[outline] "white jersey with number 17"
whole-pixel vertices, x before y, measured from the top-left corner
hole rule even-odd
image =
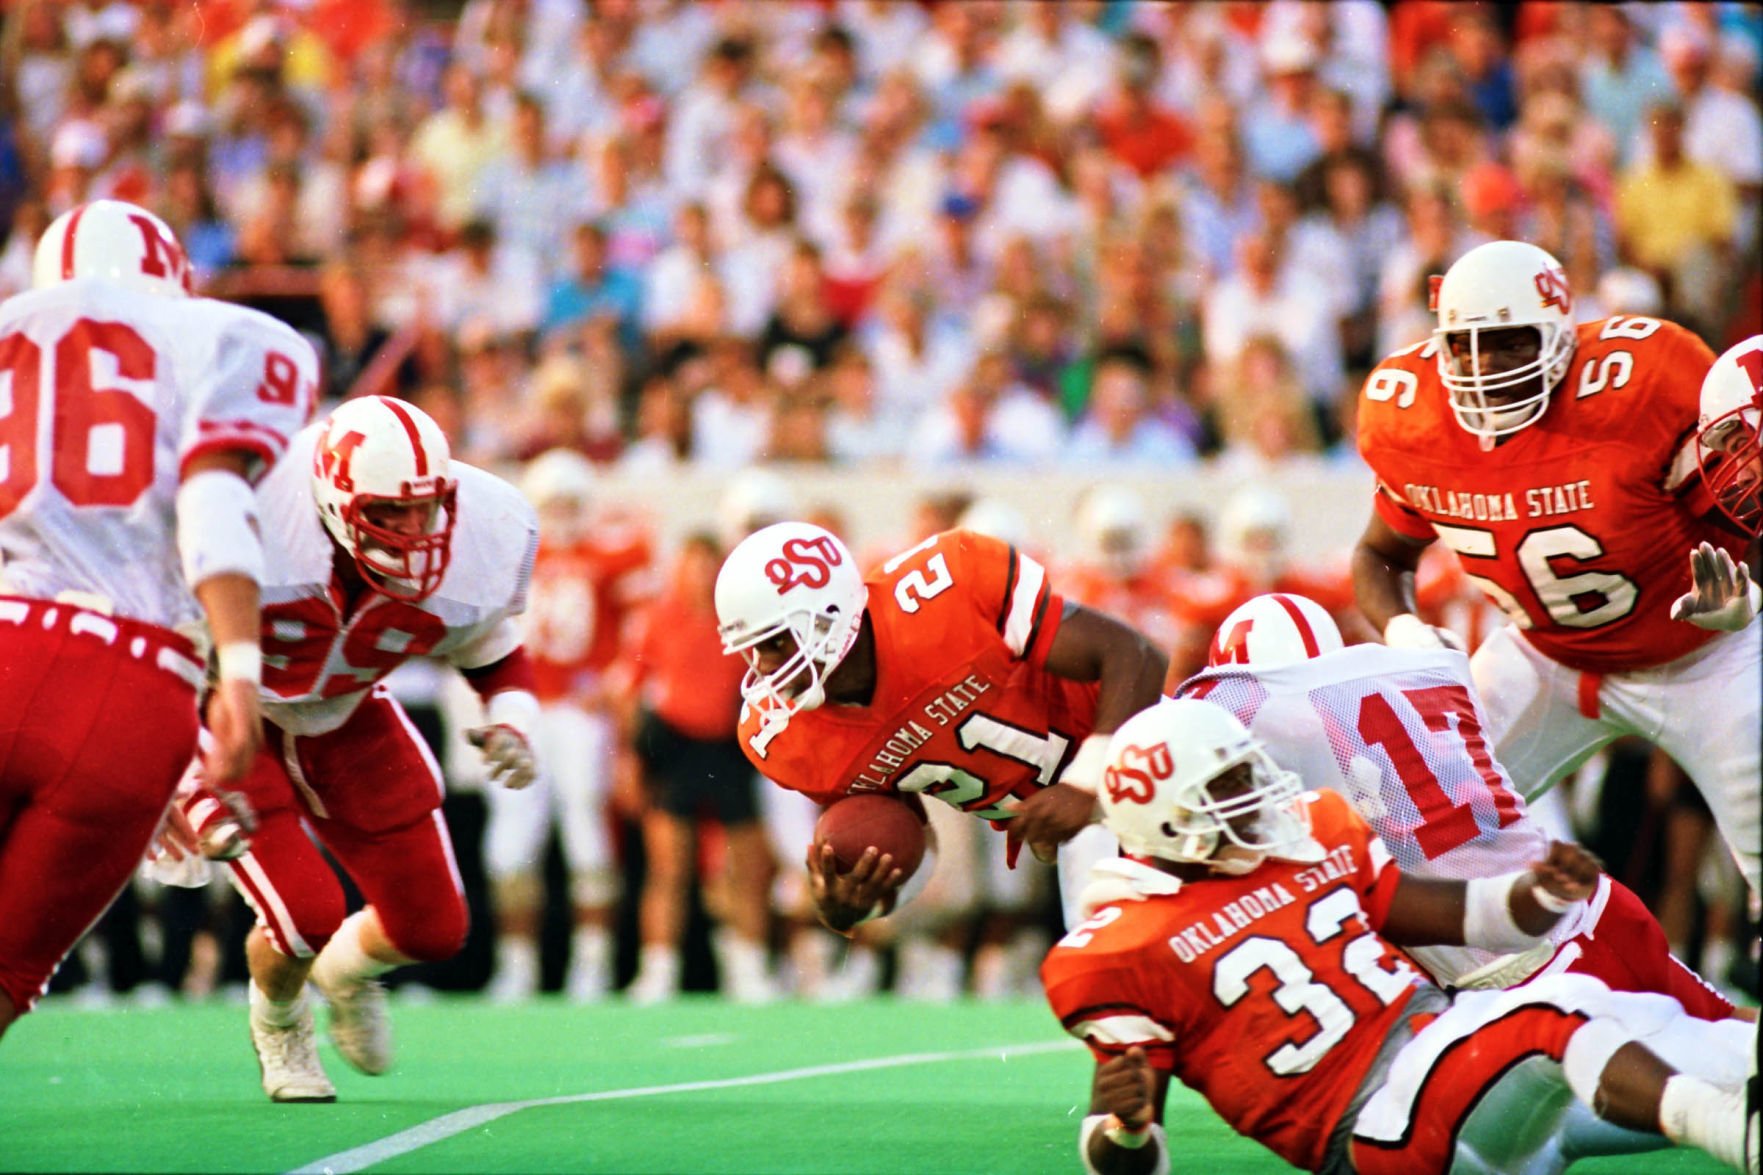
[[[1468,659],[1459,652],[1397,649],[1367,643],[1272,669],[1225,666],[1207,670],[1183,683],[1176,696],[1203,697],[1236,713],[1280,765],[1299,774],[1307,786],[1332,788],[1344,794],[1383,840],[1405,875],[1465,880],[1522,870],[1546,856],[1549,837],[1533,818],[1503,767],[1494,759],[1484,734],[1486,724],[1469,673]],[[1446,982],[1497,958],[1495,952],[1463,947],[1434,947],[1413,952]],[[1550,939],[1559,942],[1575,933],[1580,919],[1569,916],[1557,926]]]
[[[0,593],[48,599],[70,590],[107,598],[117,614],[168,628],[194,619],[200,612],[184,582],[176,542],[175,499],[182,471],[193,458],[222,449],[253,454],[253,479],[277,461],[310,412],[318,364],[311,346],[288,326],[251,309],[207,299],[153,296],[95,280],[78,280],[16,295],[0,308]]]

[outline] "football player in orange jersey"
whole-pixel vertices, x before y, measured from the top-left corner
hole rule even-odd
[[[1747,1140],[1743,1088],[1755,1028],[1739,1021],[1695,1021],[1668,997],[1613,991],[1589,975],[1553,975],[1516,990],[1445,992],[1419,975],[1392,945],[1465,944],[1510,951],[1533,944],[1595,892],[1599,863],[1574,845],[1553,841],[1530,868],[1466,881],[1404,876],[1381,841],[1337,792],[1307,792],[1228,711],[1205,700],[1165,701],[1122,724],[1108,748],[1100,799],[1105,823],[1131,856],[1098,864],[1082,901],[1087,918],[1054,947],[1041,971],[1048,1000],[1067,1031],[1088,1044],[1096,1061],[1089,1112],[1079,1132],[1080,1159],[1089,1173],[1169,1172],[1161,1115],[1171,1077],[1199,1092],[1230,1125],[1302,1169],[1380,1175],[1448,1170],[1558,1172],[1559,1125],[1574,1097],[1619,1127],[1700,1147],[1740,1170],[1756,1170],[1755,1140]]]
[[[594,472],[588,459],[574,450],[554,449],[535,458],[526,468],[520,485],[539,517],[540,533],[524,626],[525,645],[531,657],[539,709],[534,735],[549,771],[527,790],[485,789],[490,813],[484,835],[485,860],[493,891],[497,927],[495,972],[486,993],[500,1003],[533,996],[540,980],[538,945],[543,888],[541,869],[547,834],[555,818],[567,866],[574,925],[565,993],[573,1000],[584,1003],[604,997],[611,983],[611,912],[619,892],[616,865],[604,809],[614,777],[616,736],[608,678],[619,657],[622,631],[629,613],[653,588],[648,536],[637,525],[593,517]]]
[[[842,540],[810,523],[781,523],[756,532],[731,551],[717,579],[716,600],[724,648],[748,662],[740,736],[744,751],[764,776],[824,803],[861,791],[936,798],[980,817],[1004,823],[1012,850],[1027,842],[1043,860],[1059,852],[1063,884],[1072,885],[1077,857],[1114,851],[1105,833],[1091,828],[1105,734],[1160,696],[1167,661],[1148,641],[1122,622],[1059,598],[1039,563],[998,540],[964,530],[945,531],[892,558],[866,580]],[[904,875],[872,847],[848,874],[837,874],[830,845],[808,853],[809,881],[821,920],[838,932],[894,907]]]
[[[1359,411],[1359,447],[1378,477],[1373,515],[1353,557],[1358,604],[1391,645],[1438,646],[1445,636],[1415,616],[1414,570],[1422,548],[1438,540],[1455,551],[1469,576],[1509,617],[1474,653],[1474,677],[1486,704],[1496,754],[1531,799],[1606,743],[1628,733],[1655,741],[1695,779],[1754,894],[1759,886],[1759,661],[1763,649],[1753,596],[1731,571],[1757,534],[1734,527],[1697,466],[1699,387],[1713,360],[1709,348],[1681,327],[1657,319],[1619,316],[1574,326],[1571,291],[1556,259],[1528,243],[1496,240],[1465,253],[1435,287],[1438,324],[1432,339],[1386,358],[1364,384]]]
[[[1187,637],[1189,626],[1181,613],[1171,577],[1151,557],[1151,522],[1144,498],[1128,485],[1104,482],[1089,489],[1080,500],[1075,520],[1082,543],[1082,558],[1060,569],[1067,596],[1087,606],[1125,619],[1171,657]]]

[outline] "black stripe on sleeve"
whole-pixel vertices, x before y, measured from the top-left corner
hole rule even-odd
[[[1018,581],[1020,569],[1017,549],[1012,544],[1008,549],[1008,569],[1005,589],[995,625],[996,630],[1001,637],[1005,631],[1012,600]]]

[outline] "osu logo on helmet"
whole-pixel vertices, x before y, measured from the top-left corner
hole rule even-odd
[[[843,556],[835,543],[826,535],[813,538],[790,538],[782,544],[780,556],[771,559],[764,566],[765,573],[781,596],[797,585],[818,588],[825,587],[831,580],[831,568],[842,564]]]
[[[1572,313],[1572,296],[1570,287],[1563,271],[1552,269],[1543,269],[1536,273],[1534,282],[1543,306],[1555,306],[1565,313]]]
[[[1173,759],[1167,744],[1160,742],[1148,747],[1129,745],[1122,750],[1119,763],[1108,768],[1104,775],[1104,784],[1112,801],[1117,804],[1128,802],[1150,804],[1155,794],[1154,782],[1167,781],[1174,773]],[[1143,763],[1143,767],[1132,765],[1135,759]]]

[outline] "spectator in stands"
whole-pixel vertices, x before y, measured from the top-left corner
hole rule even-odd
[[[1611,136],[1621,157],[1629,155],[1639,136],[1647,110],[1674,88],[1656,52],[1640,41],[1629,11],[1620,5],[1591,5],[1587,7],[1588,51],[1580,58],[1579,77],[1587,114]]]
[[[1039,464],[1053,459],[1066,439],[1063,418],[1048,400],[1013,379],[1007,356],[996,349],[980,356],[969,375],[941,403],[930,408],[920,418],[908,451],[913,460],[931,468],[945,462],[978,461]]]
[[[511,150],[486,164],[478,186],[477,214],[489,220],[502,243],[528,256],[536,269],[549,277],[566,268],[566,242],[564,229],[571,211],[579,207],[581,198],[579,180],[567,162],[551,155],[544,108],[536,96],[522,92],[514,98],[510,133]]]
[[[428,171],[437,186],[440,224],[445,230],[458,231],[475,213],[479,179],[488,166],[508,152],[506,127],[490,118],[484,106],[481,79],[467,67],[456,63],[447,69],[444,80],[445,107],[429,116],[417,127],[411,147],[413,158]]]
[[[849,333],[848,328],[832,314],[826,298],[826,281],[819,249],[810,242],[798,240],[778,277],[777,303],[758,338],[758,360],[761,368],[770,371],[775,358],[787,351],[800,352],[811,370],[817,371],[825,367]]]
[[[1317,49],[1308,39],[1294,32],[1273,34],[1262,46],[1262,58],[1267,98],[1245,111],[1242,123],[1243,146],[1252,172],[1285,184],[1294,181],[1304,168],[1319,156],[1322,149],[1313,127],[1311,106],[1316,92]]]
[[[607,263],[607,233],[604,226],[596,221],[578,222],[571,235],[571,268],[550,287],[539,327],[545,337],[575,327],[595,316],[607,316],[617,323],[619,341],[628,349],[636,349],[639,337],[642,291],[639,279],[625,270]]]
[[[1095,129],[1104,147],[1118,161],[1146,180],[1170,167],[1184,161],[1193,145],[1193,133],[1183,119],[1158,101],[1154,88],[1162,73],[1161,51],[1154,39],[1144,34],[1131,34],[1124,40],[1117,70],[1117,86],[1094,114]]]
[[[1164,420],[1152,414],[1147,376],[1142,366],[1121,357],[1102,361],[1096,369],[1086,412],[1076,425],[1062,455],[1068,464],[1092,468],[1126,468],[1169,470],[1191,463],[1196,455],[1192,442]]]
[[[1615,222],[1623,258],[1653,274],[1666,287],[1668,302],[1675,314],[1691,317],[1697,324],[1711,324],[1718,319],[1718,302],[1724,291],[1725,268],[1735,229],[1736,201],[1730,180],[1716,168],[1690,160],[1685,151],[1685,110],[1676,100],[1668,100],[1650,108],[1648,159],[1633,165],[1623,173],[1618,185]]]
[[[1346,392],[1336,308],[1331,292],[1315,289],[1287,268],[1282,242],[1265,231],[1254,231],[1238,239],[1238,270],[1212,287],[1203,303],[1204,343],[1207,362],[1216,368],[1229,367],[1240,355],[1249,336],[1271,333],[1280,339],[1294,363],[1306,393],[1318,403],[1330,404]]]

